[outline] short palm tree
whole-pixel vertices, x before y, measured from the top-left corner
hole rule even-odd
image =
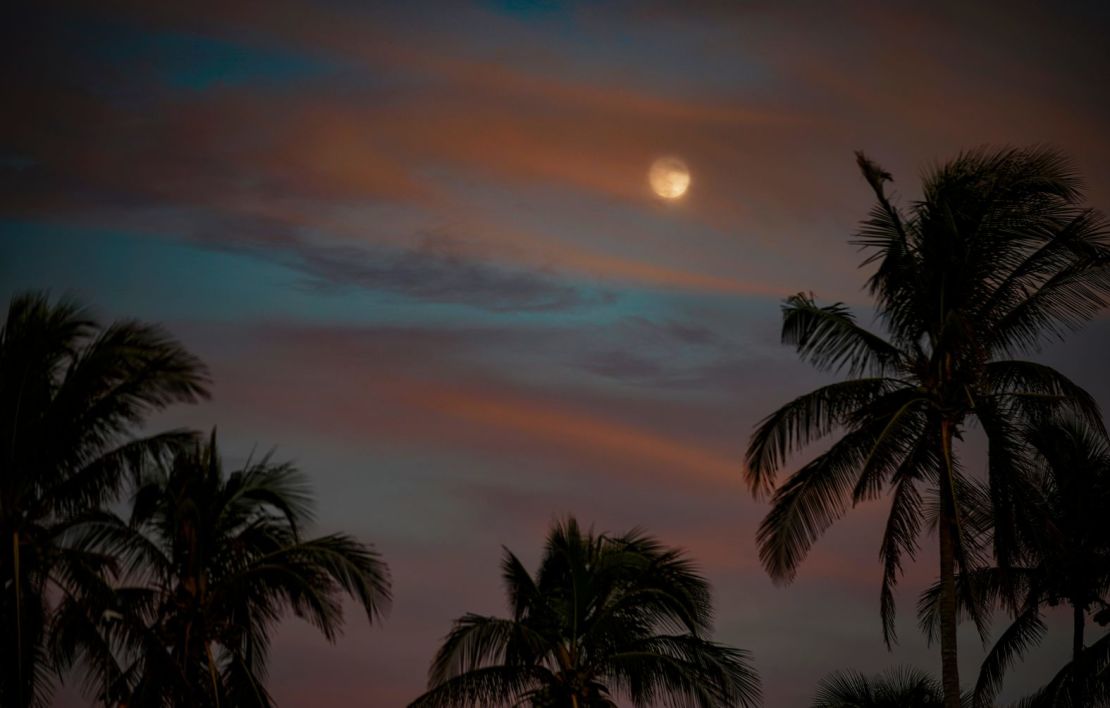
[[[1104,433],[1074,419],[1041,421],[1026,432],[1025,479],[1020,480],[1018,527],[1012,532],[1022,547],[1016,563],[1010,567],[977,568],[961,574],[956,581],[981,607],[1007,605],[1014,615],[1013,623],[1002,632],[982,664],[974,695],[976,706],[989,706],[996,697],[1006,670],[1042,639],[1047,629],[1043,616],[1048,607],[1070,606],[1073,618],[1072,661],[1079,664],[1084,649],[1086,625],[1090,614],[1106,610],[1110,584],[1110,527],[1106,522],[1106,510],[1110,508],[1110,446]],[[927,631],[936,628],[939,588],[934,586],[921,598],[922,619]],[[1075,695],[1076,706],[1084,704],[1081,696]]]
[[[130,471],[145,461],[162,457],[193,438],[182,431],[135,437],[146,416],[176,402],[193,402],[205,395],[207,378],[204,366],[161,329],[129,320],[101,326],[90,314],[70,301],[52,302],[43,294],[24,294],[11,300],[0,334],[0,668],[0,706],[46,705],[58,667],[49,656],[46,639],[53,614],[52,599],[78,600],[101,583],[111,568],[111,559],[72,543],[84,515],[114,498]]]
[[[503,618],[467,614],[456,621],[431,665],[428,691],[410,705],[414,708],[515,705],[579,708],[616,707],[615,696],[624,695],[636,706],[667,705],[713,707],[757,705],[760,697],[760,682],[747,653],[707,640],[711,619],[711,597],[708,585],[679,550],[668,549],[651,537],[636,531],[614,537],[583,531],[572,518],[551,529],[538,573],[533,577],[508,549],[501,566],[511,617]]]
[[[272,706],[274,701],[263,686],[271,631],[287,609],[315,625],[328,640],[334,640],[342,627],[342,595],[350,595],[373,621],[391,600],[387,568],[374,550],[343,533],[307,538],[303,532],[311,519],[309,487],[293,467],[261,460],[225,475],[213,433],[211,442],[178,453],[168,467],[147,471],[134,495],[130,518],[126,521],[104,513],[97,525],[96,546],[119,556],[125,568],[124,586],[101,596],[102,604],[71,603],[60,608],[66,629],[55,640],[58,653],[80,656],[102,700],[142,706]]]
[[[890,491],[890,511],[880,550],[884,568],[881,597],[884,638],[894,641],[894,588],[904,559],[913,557],[926,520],[934,522],[939,535],[940,640],[945,708],[958,708],[960,697],[956,634],[956,568],[970,568],[972,549],[960,499],[972,487],[952,447],[973,421],[986,433],[990,453],[988,490],[996,523],[995,550],[1001,566],[1009,565],[1015,544],[1006,535],[1015,513],[1017,432],[1028,420],[1068,408],[1094,426],[1102,425],[1093,399],[1051,367],[1012,358],[1082,323],[1106,306],[1110,293],[1110,256],[1105,219],[1083,206],[1080,185],[1064,159],[1050,150],[970,151],[927,174],[922,199],[904,210],[892,203],[884,189],[891,176],[861,154],[858,163],[878,202],[862,226],[857,243],[869,253],[864,265],[876,266],[868,284],[886,337],[863,329],[844,305],[820,306],[808,295],[792,296],[784,306],[783,339],[819,369],[847,373],[848,378],[797,398],[760,422],[748,445],[746,477],[755,496],[773,494],[772,508],[758,530],[761,560],[774,579],[789,582],[814,541],[853,505]],[[839,432],[831,446],[776,487],[775,475],[792,451]]]
[[[810,708],[943,708],[944,700],[941,685],[935,678],[926,673],[911,667],[895,667],[871,678],[857,671],[841,671],[833,673],[820,682]]]

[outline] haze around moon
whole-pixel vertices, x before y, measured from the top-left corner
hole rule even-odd
[[[687,165],[681,160],[675,157],[662,157],[653,162],[648,173],[648,180],[652,190],[658,196],[668,200],[674,200],[683,196],[687,191],[691,182],[691,176]]]

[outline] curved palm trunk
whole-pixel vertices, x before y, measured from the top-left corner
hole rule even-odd
[[[940,517],[938,526],[940,546],[940,579],[941,583],[940,606],[940,635],[944,708],[961,708],[957,636],[957,602],[955,577],[956,561],[956,525],[955,492],[953,482],[952,427],[950,421],[941,423],[941,443],[944,466],[940,475]]]

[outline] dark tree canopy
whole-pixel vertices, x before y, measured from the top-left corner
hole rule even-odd
[[[912,667],[895,667],[873,677],[849,670],[836,672],[826,677],[819,683],[814,700],[810,703],[810,708],[942,708],[944,701],[940,683],[930,675]]]
[[[1097,405],[1085,391],[1050,366],[1014,358],[1077,327],[1105,307],[1110,297],[1110,244],[1106,219],[1084,205],[1079,181],[1066,160],[1053,150],[1035,148],[969,151],[927,173],[921,199],[900,209],[884,191],[891,176],[861,154],[857,162],[877,201],[869,218],[862,223],[855,243],[867,253],[864,265],[873,271],[867,282],[884,335],[865,330],[843,304],[819,305],[811,295],[794,295],[784,306],[782,338],[818,369],[845,374],[845,379],[794,399],[762,421],[752,436],[747,455],[747,478],[754,495],[772,495],[772,508],[757,532],[762,561],[773,578],[789,582],[815,540],[854,504],[889,494],[890,512],[880,547],[884,569],[881,598],[884,637],[894,641],[894,588],[905,560],[914,558],[923,528],[936,524],[940,551],[941,647],[946,706],[956,708],[960,697],[956,653],[956,568],[968,570],[979,562],[966,500],[986,494],[994,524],[993,551],[1001,566],[1013,565],[1017,544],[1011,536],[1022,482],[1018,456],[1020,429],[1048,416],[1068,412],[1096,429],[1102,426]],[[990,452],[986,484],[982,487],[963,469],[953,447],[974,421],[985,434]],[[778,484],[776,475],[791,453],[833,435],[831,446]]]
[[[638,707],[662,705],[707,708],[758,705],[761,685],[747,653],[707,639],[713,613],[709,586],[683,554],[636,530],[620,536],[599,535],[582,529],[573,518],[552,527],[537,574],[530,574],[516,556],[506,549],[501,569],[510,616],[503,618],[467,614],[457,620],[429,669],[429,691],[412,703],[413,708],[513,705],[610,708],[621,695]]]
[[[1017,460],[1022,472],[1017,498],[1014,563],[1007,567],[993,566],[970,569],[957,577],[961,598],[970,598],[977,608],[1003,608],[1012,616],[1009,624],[998,636],[981,666],[974,693],[975,706],[990,708],[1008,670],[1047,634],[1046,611],[1057,606],[1070,607],[1073,619],[1072,664],[1084,664],[1085,630],[1089,617],[1110,617],[1110,526],[1107,522],[1107,511],[1110,507],[1110,443],[1103,432],[1074,419],[1041,421],[1022,432],[1023,446]],[[923,595],[920,608],[923,627],[931,635],[937,634],[939,586],[934,586]],[[1084,688],[1069,682],[1069,693]],[[969,614],[967,602],[961,602],[960,610]],[[1071,696],[1079,705],[1084,701],[1077,696]]]
[[[64,666],[55,662],[46,645],[52,614],[51,597],[80,599],[96,589],[114,566],[114,559],[86,548],[76,541],[88,512],[113,499],[131,473],[193,440],[189,432],[177,431],[141,436],[138,431],[147,416],[176,402],[192,402],[206,396],[207,374],[202,364],[160,328],[129,320],[102,326],[90,313],[69,300],[52,302],[46,295],[31,293],[13,298],[0,333],[0,627],[0,704],[7,706],[47,705],[54,677]]]
[[[93,602],[64,603],[59,611],[68,630],[57,637],[58,651],[82,657],[92,686],[100,686],[110,700],[142,706],[274,706],[264,684],[270,636],[277,622],[290,610],[334,641],[342,628],[344,595],[351,597],[372,622],[391,601],[387,567],[372,548],[340,533],[308,538],[304,533],[312,518],[310,489],[294,467],[262,459],[225,474],[213,432],[212,441],[177,453],[168,466],[151,470],[140,479],[128,520],[104,512],[94,525],[93,545],[119,558],[124,570],[123,585]]]

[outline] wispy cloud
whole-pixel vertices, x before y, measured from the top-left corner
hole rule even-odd
[[[575,285],[544,271],[491,264],[463,251],[449,236],[431,233],[421,238],[415,247],[407,249],[314,243],[295,237],[258,240],[213,238],[206,241],[215,247],[254,254],[281,262],[305,274],[309,287],[333,291],[355,288],[402,295],[419,301],[467,305],[491,311],[537,311],[570,309],[610,301],[613,295],[581,284]]]

